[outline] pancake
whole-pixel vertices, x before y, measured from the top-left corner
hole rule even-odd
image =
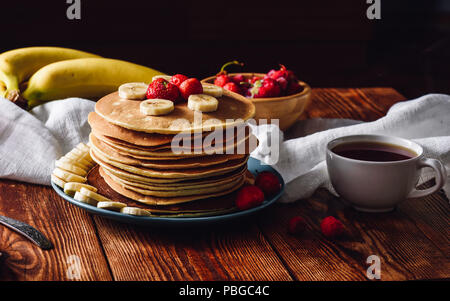
[[[105,163],[132,174],[138,175],[149,178],[154,178],[171,179],[175,178],[182,179],[192,179],[208,177],[229,172],[230,171],[237,169],[247,163],[248,156],[241,159],[233,160],[223,163],[211,166],[205,167],[182,170],[172,169],[161,170],[132,166],[124,164],[108,159],[100,154],[96,153],[92,147],[90,150],[90,154],[93,160],[102,167]]]
[[[229,177],[233,177],[237,174],[247,171],[246,166],[243,166],[235,170],[228,172],[221,173],[210,177],[191,179],[176,178],[172,179],[151,178],[138,175],[125,171],[113,166],[103,162],[100,166],[106,171],[121,179],[137,183],[152,185],[177,185],[200,184],[213,182]]]
[[[249,136],[251,132],[250,127],[246,126],[240,126],[242,127],[233,128],[231,132],[222,131],[218,132],[205,132],[192,134],[184,134],[172,135],[171,142],[155,146],[144,146],[134,142],[132,137],[121,137],[122,139],[109,135],[108,135],[93,128],[92,133],[96,136],[112,144],[118,145],[139,150],[151,152],[161,150],[168,150],[172,149],[172,140],[178,149],[183,150],[192,150],[204,147],[205,146],[211,147],[217,144],[216,137],[224,145],[231,140],[241,140]],[[156,135],[154,134],[144,134],[145,135]]]
[[[90,140],[92,139],[91,136],[93,136],[117,151],[118,153],[139,159],[148,160],[175,160],[190,157],[196,157],[214,154],[224,154],[228,153],[247,154],[251,153],[257,146],[257,140],[255,136],[251,135],[243,138],[242,140],[236,141],[231,145],[231,141],[223,146],[209,147],[203,150],[198,149],[192,152],[188,150],[182,151],[184,150],[175,149],[175,151],[183,153],[174,153],[171,149],[169,150],[148,151],[133,147],[125,146],[111,142],[111,140],[104,137],[95,135],[95,133],[90,133]]]
[[[173,137],[172,135],[154,134],[142,133],[144,132],[131,131],[122,127],[113,124],[108,122],[103,118],[94,112],[90,112],[88,116],[88,122],[92,130],[102,135],[116,138],[122,140],[132,142],[137,145],[150,146],[157,146],[166,144],[170,144]]]
[[[160,190],[150,189],[139,187],[132,185],[126,184],[120,181],[118,181],[112,176],[105,173],[107,175],[115,182],[122,186],[124,188],[128,190],[136,192],[146,196],[167,197],[189,196],[198,195],[203,195],[212,193],[216,193],[227,190],[234,186],[243,181],[244,177],[242,176],[225,183],[220,183],[220,185],[216,185],[205,187],[193,188],[187,189],[183,189],[179,188],[174,190]]]
[[[147,210],[156,216],[186,217],[191,216],[198,216],[222,214],[238,210],[235,206],[236,191],[226,195],[217,197],[176,204],[166,205],[151,205],[138,202],[120,194],[114,190],[108,185],[100,174],[99,169],[103,169],[97,165],[91,170],[87,176],[87,179],[89,184],[98,188],[98,193],[116,201],[124,203],[131,207],[136,207]],[[247,170],[246,175],[246,179],[253,176]]]
[[[121,154],[111,147],[97,139],[94,135],[90,137],[91,146],[99,154],[110,160],[129,165],[160,169],[185,169],[203,167],[227,162],[227,161],[239,159],[243,158],[246,155],[209,155],[198,158],[186,158],[178,160],[146,160],[136,159],[132,157]]]
[[[113,190],[126,197],[131,199],[145,204],[156,205],[165,205],[178,204],[198,200],[215,197],[222,196],[233,192],[240,188],[244,184],[245,180],[244,178],[236,185],[226,190],[219,192],[207,194],[202,194],[189,196],[169,197],[159,197],[144,195],[134,191],[128,189],[123,187],[119,184],[115,182],[106,174],[100,169],[99,171],[104,180]]]
[[[160,116],[148,116],[140,112],[140,101],[124,99],[119,97],[118,92],[112,93],[100,99],[95,106],[95,112],[100,116],[110,123],[131,130],[148,133],[169,134],[177,134],[183,132],[198,131],[210,131],[220,127],[224,128],[241,124],[245,121],[253,117],[255,113],[255,107],[251,101],[237,94],[224,90],[223,96],[219,98],[219,106],[216,111],[202,114],[202,120],[194,120],[194,111],[190,110],[185,103],[175,104],[174,111],[169,114]]]
[[[247,172],[243,169],[239,172],[223,178],[213,179],[206,181],[189,181],[170,183],[165,183],[163,184],[159,183],[155,183],[147,184],[129,180],[116,176],[112,173],[106,170],[107,169],[102,169],[104,173],[105,173],[109,176],[115,181],[121,184],[125,184],[133,186],[140,188],[151,190],[167,190],[190,189],[203,188],[208,187],[215,186],[228,183],[233,181],[243,176]]]

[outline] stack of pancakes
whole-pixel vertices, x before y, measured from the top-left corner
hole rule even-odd
[[[126,198],[152,207],[178,204],[226,196],[238,190],[252,176],[247,170],[247,161],[250,153],[254,147],[256,139],[250,132],[244,122],[253,116],[255,109],[251,101],[224,90],[224,95],[219,98],[219,107],[217,111],[209,113],[203,113],[200,120],[195,112],[189,109],[185,103],[176,104],[173,113],[161,116],[150,116],[142,114],[139,109],[140,101],[119,98],[118,93],[113,93],[102,98],[96,103],[95,112],[90,113],[88,121],[92,129],[90,136],[91,157],[99,166],[98,172],[108,186],[115,192]]]

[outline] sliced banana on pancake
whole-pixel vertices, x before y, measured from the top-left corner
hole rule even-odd
[[[78,201],[89,204],[89,205],[96,206],[98,202],[96,200],[92,199],[89,197],[85,195],[78,191],[77,191],[74,196],[73,198]]]
[[[99,208],[108,210],[119,211],[123,208],[127,206],[126,204],[120,202],[108,201],[102,201],[97,203],[97,207]]]
[[[223,93],[223,88],[215,85],[213,84],[204,83],[202,84],[203,90],[203,94],[209,95],[215,97],[222,97]]]
[[[187,105],[190,110],[202,112],[212,112],[217,110],[218,108],[218,100],[214,96],[203,94],[193,94],[188,97],[188,101]]]
[[[77,182],[84,183],[88,180],[84,177],[80,176],[68,171],[62,169],[58,167],[57,167],[53,170],[53,174],[59,178],[66,182]]]
[[[140,103],[140,109],[141,113],[147,115],[156,116],[165,115],[171,113],[174,109],[174,105],[172,101],[164,99],[147,99],[149,100],[145,100]]]
[[[51,181],[54,183],[58,186],[62,188],[64,188],[64,187],[66,183],[65,181],[56,176],[57,175],[52,174],[51,177]]]
[[[152,82],[159,78],[161,78],[169,82],[170,82],[170,81],[172,77],[173,76],[167,75],[157,75],[153,77],[152,78]]]
[[[72,196],[77,192],[81,190],[81,188],[85,188],[94,192],[97,192],[97,188],[94,187],[90,185],[76,182],[69,182],[64,185],[64,193],[68,194],[68,195]]]
[[[127,99],[136,100],[143,100],[146,98],[146,94],[148,86],[148,84],[141,82],[134,82],[130,83],[125,83],[118,87],[119,97]]]
[[[108,202],[112,201],[110,199],[103,196],[93,191],[83,187],[80,189],[80,193],[92,199],[97,201],[98,202]]]
[[[120,212],[126,214],[138,216],[151,216],[151,213],[146,210],[140,208],[134,207],[125,207],[121,209]]]
[[[84,177],[86,176],[87,172],[88,171],[77,166],[67,162],[59,161],[55,161],[55,166],[67,171],[71,172],[79,176]]]

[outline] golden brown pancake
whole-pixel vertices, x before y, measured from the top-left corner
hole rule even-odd
[[[106,163],[107,164],[136,175],[151,178],[156,178],[171,179],[175,178],[182,179],[192,179],[208,177],[228,172],[237,169],[247,163],[248,158],[247,156],[241,159],[233,160],[223,163],[211,166],[181,170],[175,169],[168,169],[162,170],[140,167],[131,166],[108,159],[100,154],[96,153],[94,148],[90,148],[90,154],[93,160],[101,166]]]
[[[234,154],[228,155],[207,155],[202,157],[192,158],[187,158],[176,160],[147,160],[137,159],[127,155],[123,155],[110,146],[96,138],[95,136],[91,136],[90,139],[91,146],[99,154],[110,160],[129,165],[160,169],[185,169],[203,167],[224,163],[231,160],[242,159],[245,155]]]
[[[150,134],[136,131],[132,131],[108,122],[103,118],[94,112],[90,112],[88,116],[88,122],[92,129],[94,131],[102,135],[122,140],[131,142],[137,145],[148,146],[157,146],[161,145],[168,144],[172,141],[173,135],[154,134]]]
[[[182,132],[199,130],[202,131],[210,131],[220,127],[224,128],[239,124],[253,117],[255,113],[255,107],[249,99],[225,90],[223,96],[219,98],[219,106],[216,111],[208,113],[203,113],[201,120],[194,120],[194,111],[190,110],[185,103],[180,103],[175,105],[174,111],[167,115],[155,116],[148,116],[140,112],[140,101],[124,99],[119,97],[118,92],[112,93],[100,99],[95,106],[95,112],[107,121],[120,127],[140,132],[166,134],[176,134]]]
[[[234,186],[226,190],[219,192],[201,195],[184,196],[176,197],[159,197],[144,195],[134,191],[128,189],[123,187],[119,184],[115,182],[106,174],[100,168],[100,174],[103,178],[106,183],[114,190],[120,194],[126,197],[131,199],[145,204],[154,205],[167,205],[183,203],[198,200],[225,195],[231,193],[236,190],[240,188],[244,183],[245,179],[240,182]]]

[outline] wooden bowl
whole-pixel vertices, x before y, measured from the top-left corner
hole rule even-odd
[[[286,130],[294,124],[299,118],[308,104],[311,98],[311,89],[309,85],[299,80],[299,84],[305,88],[302,91],[296,94],[281,97],[263,98],[250,98],[256,107],[256,111],[254,119],[258,122],[259,119],[268,119],[267,123],[270,123],[269,119],[279,119],[279,125],[281,130]],[[255,76],[263,77],[266,74],[260,73],[229,73],[230,76],[242,74],[246,79]],[[216,76],[212,76],[202,80],[201,82],[208,83],[214,83]]]

